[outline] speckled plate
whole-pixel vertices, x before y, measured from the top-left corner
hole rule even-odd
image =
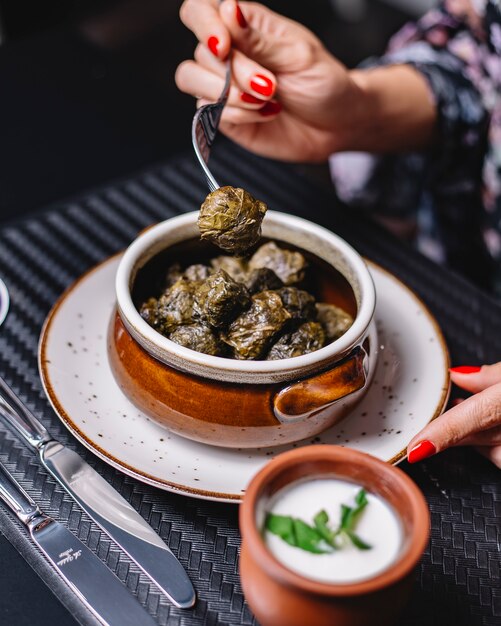
[[[393,464],[404,458],[407,443],[427,423],[443,411],[449,395],[449,357],[443,337],[434,319],[420,300],[394,276],[377,266],[369,264],[375,282],[377,295],[376,321],[379,333],[379,358],[374,380],[365,398],[342,423],[312,440],[272,449],[234,450],[200,444],[175,435],[153,422],[130,403],[115,382],[107,360],[106,333],[114,305],[114,280],[120,256],[115,256],[83,275],[57,302],[48,317],[42,331],[39,350],[39,366],[45,391],[57,414],[76,438],[106,462],[140,480],[164,489],[195,497],[224,501],[238,502],[252,476],[268,461],[282,451],[303,445],[327,443],[345,445],[370,453]]]

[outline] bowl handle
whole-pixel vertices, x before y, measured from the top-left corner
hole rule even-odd
[[[274,396],[273,403],[274,412],[277,419],[283,423],[292,423],[307,418],[346,397],[364,388],[367,382],[368,358],[367,352],[362,346],[358,346],[351,353],[332,368],[326,371],[283,388]]]

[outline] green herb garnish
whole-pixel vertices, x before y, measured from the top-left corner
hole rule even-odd
[[[328,546],[322,546],[321,543],[322,538],[315,528],[313,528],[301,520],[287,516],[276,515],[271,513],[267,515],[266,524],[266,529],[277,535],[288,544],[316,554],[331,552],[333,550]]]
[[[316,530],[320,535],[328,544],[332,546],[335,535],[335,532],[330,529],[327,525],[329,518],[328,514],[325,510],[321,510],[314,518],[314,522]]]
[[[354,532],[361,514],[368,504],[367,495],[364,489],[360,489],[355,498],[355,508],[342,504],[341,507],[340,526],[334,530],[328,526],[329,517],[326,511],[322,510],[313,517],[314,526],[311,526],[302,520],[288,516],[284,516],[268,513],[265,522],[265,529],[278,536],[290,545],[312,553],[319,554],[330,553],[343,547],[350,541],[357,548],[361,550],[371,549],[370,545],[365,542]]]

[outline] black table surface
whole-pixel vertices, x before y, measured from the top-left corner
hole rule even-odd
[[[0,334],[0,373],[54,434],[84,457],[138,509],[178,555],[196,586],[199,599],[195,610],[181,611],[172,607],[156,593],[136,567],[114,547],[39,466],[34,456],[5,429],[0,427],[0,458],[49,514],[55,515],[102,557],[162,625],[247,624],[256,623],[244,601],[238,578],[239,537],[235,505],[199,501],[151,488],[109,467],[76,442],[49,409],[37,371],[37,340],[44,319],[58,295],[85,270],[125,246],[146,225],[196,207],[206,192],[204,180],[190,152],[134,175],[47,208],[4,226],[0,234],[0,271],[12,294],[12,308]],[[426,624],[495,625],[501,622],[500,540],[501,536],[501,473],[469,449],[453,449],[416,466],[402,465],[424,492],[432,514],[431,542],[417,571],[413,597],[399,624],[403,626]],[[392,271],[418,293],[434,313],[445,334],[453,362],[471,364],[497,361],[501,352],[501,306],[458,276],[430,262],[361,214],[340,206],[332,193],[311,184],[287,166],[254,157],[222,140],[214,152],[214,171],[219,180],[248,188],[273,208],[316,220],[344,237],[364,255]],[[14,568],[14,581],[4,567],[1,579],[13,593],[2,592],[0,619],[2,624],[66,625],[95,623],[74,597],[61,585],[39,553],[31,545],[22,526],[1,507],[0,529],[16,549],[0,543],[0,553],[7,563],[22,562],[19,552],[63,603],[54,602],[48,587],[38,583],[29,569]]]

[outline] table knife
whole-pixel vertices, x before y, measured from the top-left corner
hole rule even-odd
[[[155,626],[156,622],[143,608],[136,599],[106,565],[63,525],[44,514],[32,499],[14,479],[2,464],[0,464],[0,497],[27,527],[33,540],[47,557],[59,574],[96,617],[107,626]]]
[[[44,466],[69,494],[108,536],[112,538],[177,607],[186,608],[193,606],[196,598],[193,586],[186,572],[181,564],[163,541],[127,501],[79,455],[51,437],[49,433],[41,423],[14,393],[2,378],[0,378],[0,415],[23,439],[29,446],[37,452]]]

